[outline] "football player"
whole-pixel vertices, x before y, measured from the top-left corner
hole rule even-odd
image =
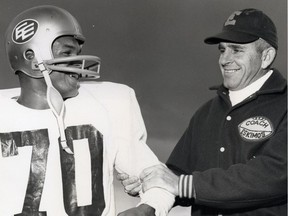
[[[11,67],[19,78],[20,88],[5,90],[0,91],[0,138],[1,142],[0,149],[0,216],[18,215],[65,216],[97,216],[104,215],[115,216],[113,180],[113,169],[127,173],[131,176],[138,176],[144,168],[161,163],[146,144],[146,131],[134,90],[125,85],[108,82],[95,82],[99,76],[100,62],[99,57],[88,55],[80,55],[85,38],[78,22],[70,13],[58,7],[45,5],[29,9],[19,14],[10,24],[7,30],[5,39],[6,49]],[[162,189],[152,189],[145,193],[141,194],[141,201],[138,206],[120,215],[166,215],[174,201],[174,195]],[[83,78],[87,82],[80,83]]]

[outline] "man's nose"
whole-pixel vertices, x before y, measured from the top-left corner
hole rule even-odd
[[[222,53],[221,54],[219,59],[219,63],[222,65],[230,64],[233,60],[233,56],[231,52],[232,51],[226,50]]]

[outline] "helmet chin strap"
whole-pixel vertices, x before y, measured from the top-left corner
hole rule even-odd
[[[65,114],[65,107],[63,99],[61,95],[53,86],[47,69],[43,63],[43,61],[39,61],[39,58],[38,61],[38,65],[44,77],[47,87],[47,93],[46,91],[47,101],[49,106],[53,113],[56,118],[60,135],[60,143],[63,149],[69,154],[73,154],[72,150],[68,147],[65,132],[64,116]]]

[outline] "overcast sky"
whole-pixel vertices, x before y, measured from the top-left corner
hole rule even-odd
[[[0,89],[5,88],[18,87],[18,81],[9,67],[5,53],[3,37],[6,28],[13,17],[23,10],[41,4],[49,4],[59,6],[71,12],[78,20],[82,26],[85,35],[87,39],[82,53],[98,55],[102,60],[100,81],[110,81],[126,84],[134,88],[141,108],[148,132],[148,143],[162,161],[165,161],[185,129],[192,115],[199,106],[216,94],[207,88],[221,83],[221,76],[218,66],[218,51],[217,46],[204,44],[203,39],[220,31],[223,23],[233,11],[246,8],[254,8],[261,9],[273,19],[278,29],[279,41],[279,51],[274,65],[287,78],[287,0],[49,0],[1,0],[0,7],[0,41],[0,57],[1,70]],[[120,205],[120,209],[124,208],[131,203],[121,197]],[[184,215],[178,212],[174,211],[171,215]],[[123,190],[116,187],[117,191]],[[123,195],[117,192],[117,196]]]

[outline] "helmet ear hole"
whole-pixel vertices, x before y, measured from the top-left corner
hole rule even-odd
[[[34,59],[35,55],[34,51],[30,49],[29,49],[25,51],[24,56],[26,60],[30,61]]]

